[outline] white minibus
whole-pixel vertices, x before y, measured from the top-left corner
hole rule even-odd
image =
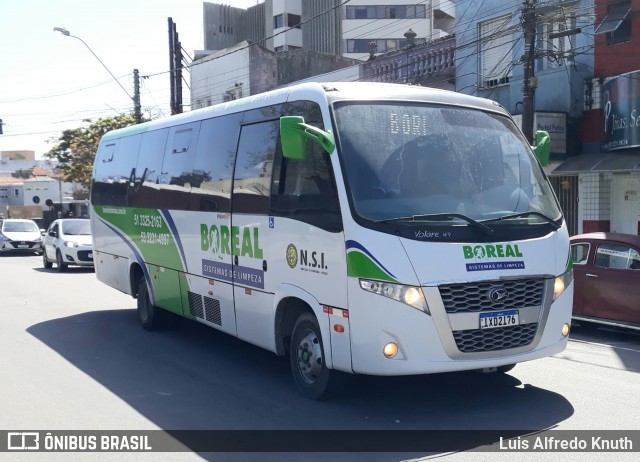
[[[97,279],[136,298],[139,319],[147,331],[163,325],[174,315],[186,317],[281,355],[288,355],[297,388],[306,396],[317,400],[328,390],[333,372],[391,376],[469,370],[505,372],[518,363],[559,353],[567,346],[573,293],[568,231],[559,204],[536,156],[507,111],[496,102],[457,93],[415,86],[373,83],[305,83],[106,133],[100,143],[95,161],[91,191],[91,218]]]

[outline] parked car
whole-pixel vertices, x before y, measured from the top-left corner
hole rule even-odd
[[[58,219],[51,223],[44,236],[43,245],[43,264],[44,268],[52,268],[54,262],[59,272],[64,272],[69,265],[85,266],[89,266],[93,267],[94,263],[93,258],[93,250],[90,223],[90,219],[77,219],[70,218],[66,219]]]
[[[44,231],[39,229],[37,224],[33,220],[27,219],[2,219],[0,222],[0,253],[11,252],[29,252],[37,254],[41,254],[42,232]]]
[[[574,287],[573,319],[577,319],[640,329],[640,236],[610,233],[590,233],[571,237],[571,253],[573,261]]]

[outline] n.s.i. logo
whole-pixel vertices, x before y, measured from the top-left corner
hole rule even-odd
[[[297,249],[294,244],[289,244],[286,250],[286,259],[288,264],[291,269],[295,268],[298,262],[298,254]]]

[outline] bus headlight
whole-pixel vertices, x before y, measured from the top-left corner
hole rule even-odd
[[[554,282],[554,286],[553,299],[554,301],[560,296],[573,280],[573,273],[571,269],[563,274],[555,278]]]
[[[420,287],[409,286],[387,282],[361,279],[359,284],[363,290],[387,297],[405,304],[430,314],[424,295]]]

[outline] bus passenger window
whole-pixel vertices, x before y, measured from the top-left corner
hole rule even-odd
[[[243,126],[241,131],[234,176],[232,206],[234,213],[245,213],[268,214],[269,210],[269,199],[273,161],[276,148],[279,144],[279,121],[266,122]]]
[[[236,151],[242,118],[242,113],[221,116],[203,121],[198,140],[193,171],[190,210],[227,213],[231,211],[231,192]]]
[[[316,143],[308,142],[307,147],[307,154],[305,160],[288,159],[283,157],[279,150],[276,156],[274,171],[274,185],[272,189],[271,210],[271,215],[287,217],[307,223],[329,231],[342,231],[342,223],[337,189],[329,155]]]

